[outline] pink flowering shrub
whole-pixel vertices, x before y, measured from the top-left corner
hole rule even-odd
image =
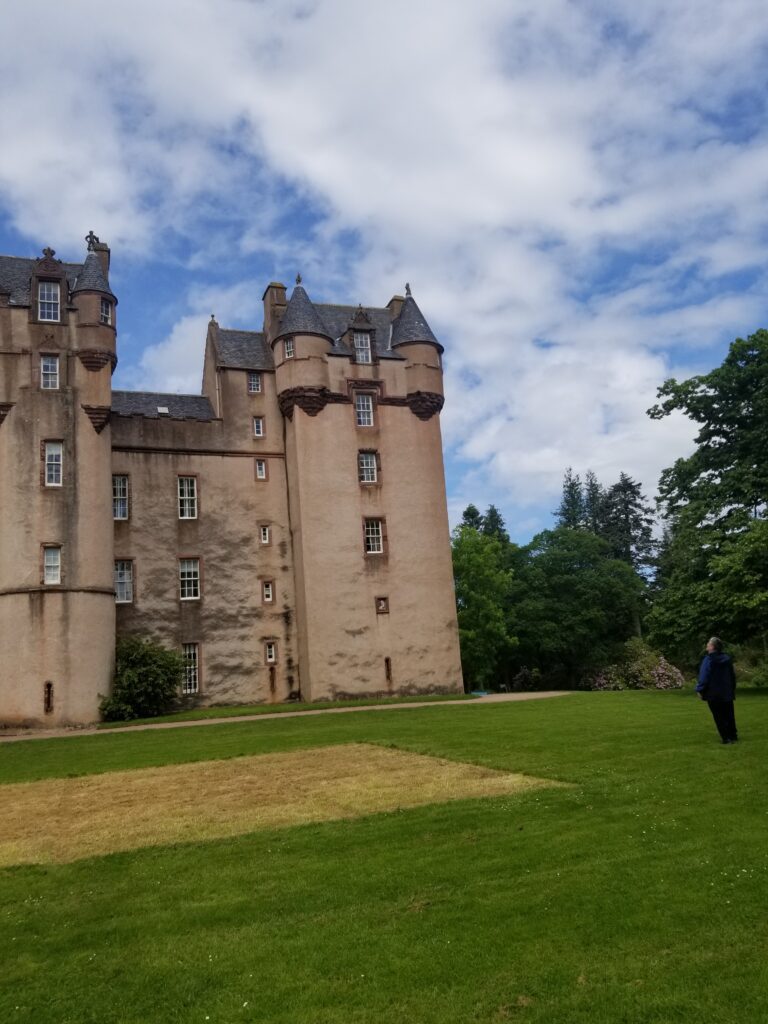
[[[625,643],[621,659],[617,663],[604,667],[591,678],[589,688],[595,690],[654,689],[666,690],[683,688],[684,678],[681,672],[667,661],[663,656],[649,647],[640,638],[633,638]]]

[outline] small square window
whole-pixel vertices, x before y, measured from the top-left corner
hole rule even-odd
[[[264,481],[267,479],[267,461],[263,459],[255,459],[255,475],[257,480]]]
[[[370,364],[372,361],[371,336],[368,332],[354,332],[353,336],[355,355],[355,359],[357,363]]]
[[[369,394],[361,394],[359,393],[355,395],[355,403],[356,423],[358,427],[370,427],[374,425],[373,396]]]
[[[43,550],[43,579],[44,585],[59,585],[61,582],[61,546],[45,546]]]
[[[366,519],[364,527],[365,543],[365,555],[379,555],[384,553],[384,536],[383,521],[380,519]]]
[[[274,582],[270,580],[271,581],[263,581],[262,586],[262,593],[263,603],[274,603]]]
[[[271,529],[269,525],[264,524],[260,526],[260,541],[262,545],[269,545],[271,541]]]
[[[180,520],[193,520],[197,518],[197,478],[193,476],[178,476],[178,515]]]
[[[389,598],[385,596],[375,598],[375,605],[377,614],[389,614]]]
[[[41,371],[41,388],[45,390],[55,390],[59,388],[60,384],[59,361],[59,355],[41,355],[40,369]]]
[[[358,471],[359,483],[368,484],[376,483],[378,479],[377,452],[364,452],[362,451],[358,453]]]
[[[277,643],[274,641],[267,641],[265,644],[265,660],[268,665],[276,664],[277,660]]]
[[[253,433],[255,438],[263,438],[265,435],[265,424],[264,417],[260,416],[253,416]]]
[[[112,325],[112,312],[113,308],[110,300],[101,297],[100,304],[100,323],[107,325]]]
[[[116,603],[133,603],[133,564],[131,560],[116,560],[114,564],[114,582],[116,599]]]
[[[247,389],[249,394],[260,394],[262,391],[262,377],[261,373],[255,372],[248,372],[247,377]]]
[[[113,520],[128,520],[129,516],[129,488],[127,475],[113,475],[112,482]]]
[[[38,286],[38,319],[41,321],[56,322],[60,320],[60,285],[56,282],[40,282]]]
[[[182,657],[184,665],[183,669],[182,686],[182,695],[191,695],[199,692],[199,644],[195,643],[184,643],[182,646]]]
[[[199,599],[201,594],[200,579],[200,563],[198,558],[191,559],[179,559],[179,566],[180,594],[180,600],[195,600]]]
[[[44,444],[45,462],[45,487],[61,487],[63,478],[63,443],[59,441],[46,441]]]
[[[289,338],[284,341],[284,346],[285,360],[294,358],[295,353],[294,340],[295,339]]]

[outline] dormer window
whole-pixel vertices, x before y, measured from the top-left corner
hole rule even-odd
[[[372,362],[371,339],[371,335],[367,332],[353,331],[353,339],[355,354],[355,359],[357,363],[369,364]]]
[[[111,325],[112,323],[112,301],[101,297],[100,304],[100,324]]]
[[[58,282],[53,282],[43,281],[38,284],[38,317],[39,321],[56,322],[60,321],[60,286]]]

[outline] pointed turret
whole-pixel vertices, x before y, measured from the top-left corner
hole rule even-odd
[[[115,298],[111,290],[108,279],[101,260],[95,251],[90,251],[76,280],[72,294],[88,291],[95,291]]]
[[[319,314],[301,283],[301,276],[297,274],[297,282],[282,318],[276,338],[292,335],[315,335],[333,340]]]
[[[410,286],[406,284],[406,295],[399,314],[392,327],[391,348],[394,349],[403,344],[421,343],[435,345],[441,353],[444,349],[433,333],[411,293]]]

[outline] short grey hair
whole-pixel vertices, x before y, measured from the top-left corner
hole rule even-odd
[[[722,652],[723,648],[723,643],[721,639],[717,637],[711,637],[708,642],[708,646],[711,645],[714,647],[716,652]]]

